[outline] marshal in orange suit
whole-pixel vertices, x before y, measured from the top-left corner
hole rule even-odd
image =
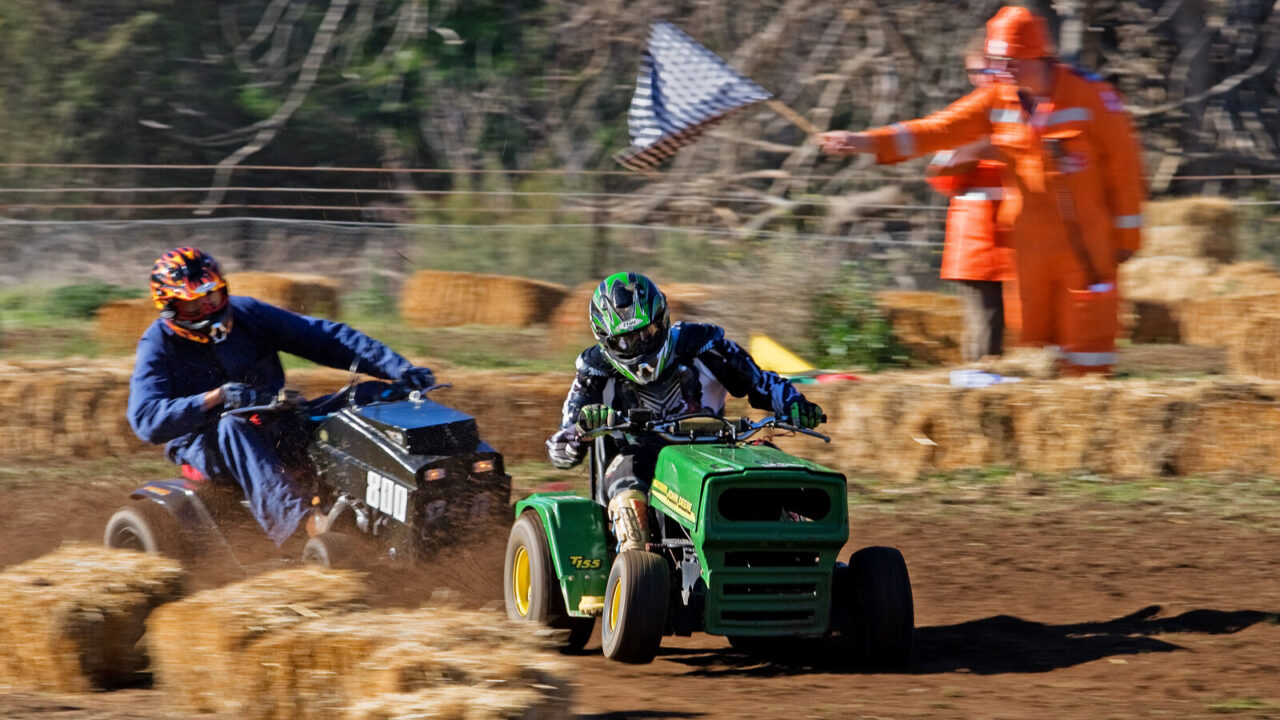
[[[834,156],[874,152],[879,162],[889,163],[963,145],[988,136],[1008,167],[998,220],[1015,247],[1022,306],[1022,342],[1060,348],[1063,373],[1109,372],[1114,362],[1118,318],[1117,267],[1139,248],[1143,189],[1138,143],[1122,101],[1109,83],[1052,58],[1045,21],[1024,8],[1004,7],[988,22],[985,52],[998,83],[978,89],[931,116],[861,133],[834,131],[817,136],[823,151]]]

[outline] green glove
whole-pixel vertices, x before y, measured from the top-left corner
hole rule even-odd
[[[804,399],[800,399],[791,403],[788,409],[788,421],[794,426],[807,429],[811,429],[826,421],[826,417],[819,405]]]
[[[579,411],[577,420],[575,425],[580,433],[586,433],[603,426],[615,424],[616,420],[615,413],[608,405],[600,404],[593,404],[582,407]]]

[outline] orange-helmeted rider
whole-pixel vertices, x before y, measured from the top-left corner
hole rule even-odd
[[[834,131],[817,136],[823,151],[834,156],[874,152],[879,162],[890,163],[970,143],[987,136],[1007,164],[999,221],[1015,246],[1022,304],[1022,343],[1060,347],[1064,373],[1108,372],[1115,361],[1115,339],[1118,329],[1116,279],[1117,267],[1139,248],[1143,189],[1138,143],[1121,99],[1108,83],[1052,58],[1045,21],[1024,8],[1004,7],[987,24],[986,56],[998,82],[990,87],[980,88],[931,116],[861,133]]]

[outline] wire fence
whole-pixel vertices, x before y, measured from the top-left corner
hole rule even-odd
[[[240,184],[226,188],[229,197],[279,198],[276,202],[226,201],[210,206],[199,199],[209,188],[188,183],[135,185],[111,182],[124,171],[212,171],[216,166],[0,163],[7,179],[0,189],[0,290],[98,282],[143,289],[151,261],[175,245],[198,245],[215,254],[229,269],[319,273],[339,279],[345,291],[394,295],[408,274],[423,268],[525,276],[574,285],[626,267],[674,281],[724,280],[777,288],[793,280],[810,288],[854,265],[870,287],[937,289],[947,201],[927,191],[918,168],[848,168],[840,173],[793,176],[769,170],[722,175],[663,173],[662,181],[690,180],[676,192],[628,171],[242,166],[236,171],[276,174],[264,177],[333,176],[336,187],[313,187],[299,182]],[[1238,209],[1237,235],[1243,260],[1280,258],[1280,174],[1173,177],[1172,184],[1194,181],[1231,196]],[[423,188],[390,183],[385,187],[360,187],[356,179],[369,175],[537,177],[548,179],[534,191],[517,187]],[[87,174],[71,182],[25,185],[12,174],[34,169]],[[858,197],[850,212],[849,182],[862,187],[908,187],[904,193]],[[619,221],[616,207],[628,203],[645,207],[641,222]],[[609,188],[576,184],[583,177],[612,178]],[[787,193],[771,193],[769,184],[783,178],[793,186]],[[835,193],[808,191],[809,183],[834,183]],[[277,217],[278,211],[306,211],[311,217]],[[213,218],[195,215],[212,207]]]

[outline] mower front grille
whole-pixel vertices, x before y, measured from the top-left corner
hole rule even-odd
[[[761,610],[757,611],[731,610],[722,614],[723,619],[728,622],[771,625],[782,624],[805,624],[813,622],[815,613],[811,610]]]
[[[447,455],[456,453],[473,451],[480,442],[475,420],[467,419],[445,424],[426,426],[405,431],[404,449],[413,454],[428,455]]]
[[[727,600],[737,596],[792,596],[815,597],[817,593],[817,585],[813,583],[772,583],[768,584],[752,583],[734,583],[725,585],[724,594]]]
[[[761,568],[800,567],[817,567],[820,558],[818,552],[811,552],[752,550],[754,551],[726,551],[724,563],[726,567]]]

